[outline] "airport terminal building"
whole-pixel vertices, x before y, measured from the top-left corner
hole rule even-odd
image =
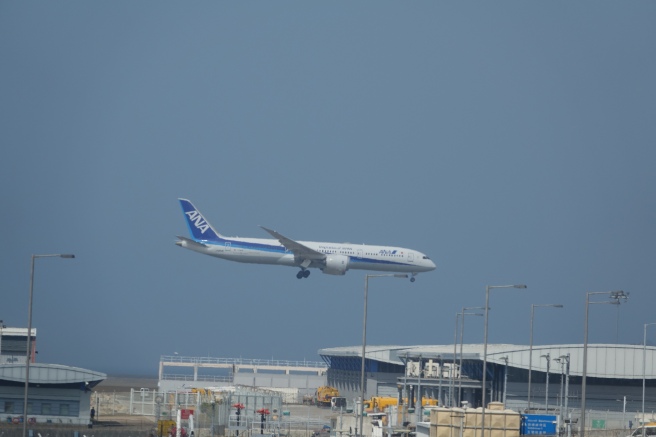
[[[425,397],[439,400],[441,405],[461,405],[465,400],[468,406],[477,407],[481,405],[481,385],[483,366],[483,344],[464,344],[462,350],[452,344],[429,346],[367,346],[365,363],[366,377],[366,398],[373,396],[390,396],[414,399],[419,391]],[[526,345],[489,344],[487,350],[487,373],[486,380],[488,400],[505,402],[508,408],[525,412],[529,407],[529,372],[531,384],[530,410],[554,413],[567,409],[575,418],[580,414],[583,361],[583,345],[579,344],[533,346],[532,350]],[[640,420],[635,414],[641,411],[643,372],[643,345],[590,344],[588,348],[586,388],[586,410],[622,412],[624,422]],[[327,384],[335,387],[348,398],[359,399],[361,391],[361,346],[320,349],[319,354],[328,365]],[[649,346],[644,349],[646,391],[645,412],[649,412],[648,420],[656,409],[656,348]]]
[[[174,390],[183,386],[208,387],[230,384],[295,391],[297,399],[312,394],[319,385],[328,385],[337,388],[350,406],[354,406],[361,395],[361,378],[362,346],[327,348],[318,351],[324,363],[295,363],[252,360],[163,356],[160,361],[159,390]],[[366,346],[366,398],[385,396],[414,400],[419,392],[423,398],[437,399],[441,405],[479,407],[482,401],[483,344],[470,344],[458,345],[391,346]],[[522,412],[560,414],[576,421],[580,415],[583,360],[583,345],[576,344],[532,346],[503,344],[488,344],[486,385],[488,400],[504,402],[507,408]],[[643,345],[590,344],[588,348],[586,390],[586,421],[603,420],[617,428],[626,428],[643,420],[656,420],[656,346],[644,348],[645,405],[646,418],[642,418]],[[220,377],[205,373],[222,367],[229,371]],[[186,374],[171,373],[176,369],[189,369]],[[529,405],[529,379],[531,400]]]

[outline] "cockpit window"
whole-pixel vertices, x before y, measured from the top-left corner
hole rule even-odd
[[[430,259],[428,256],[424,255],[423,258],[424,259]]]

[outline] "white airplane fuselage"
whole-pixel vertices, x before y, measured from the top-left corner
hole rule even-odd
[[[383,271],[405,273],[417,273],[430,271],[435,269],[435,264],[422,253],[414,250],[396,247],[358,244],[299,241],[303,245],[325,254],[329,258],[336,255],[348,257],[348,270],[362,270]],[[224,238],[226,240],[221,243],[204,241],[202,246],[186,240],[177,241],[179,246],[204,254],[232,261],[247,263],[279,265],[294,267],[300,266],[296,256],[275,239],[244,238]]]
[[[216,231],[195,207],[187,199],[179,199],[190,234],[191,238],[178,236],[177,245],[196,252],[236,262],[287,266],[300,268],[296,278],[306,278],[310,275],[309,268],[319,268],[324,274],[343,275],[349,270],[366,270],[412,274],[412,282],[416,274],[436,269],[435,264],[424,254],[415,250],[398,247],[345,243],[302,241],[293,240],[275,231],[261,227],[276,239],[226,237]]]

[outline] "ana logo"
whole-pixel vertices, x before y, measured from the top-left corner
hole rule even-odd
[[[194,210],[195,211],[191,211],[184,213],[189,217],[189,221],[193,223],[196,228],[200,230],[202,234],[210,227],[208,223],[204,220],[200,213]]]
[[[395,255],[397,252],[397,250],[380,250],[380,252],[378,252],[382,255]]]

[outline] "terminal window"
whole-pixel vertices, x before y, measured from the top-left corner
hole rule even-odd
[[[7,413],[14,413],[14,402],[10,401],[5,401],[4,406],[4,412]]]

